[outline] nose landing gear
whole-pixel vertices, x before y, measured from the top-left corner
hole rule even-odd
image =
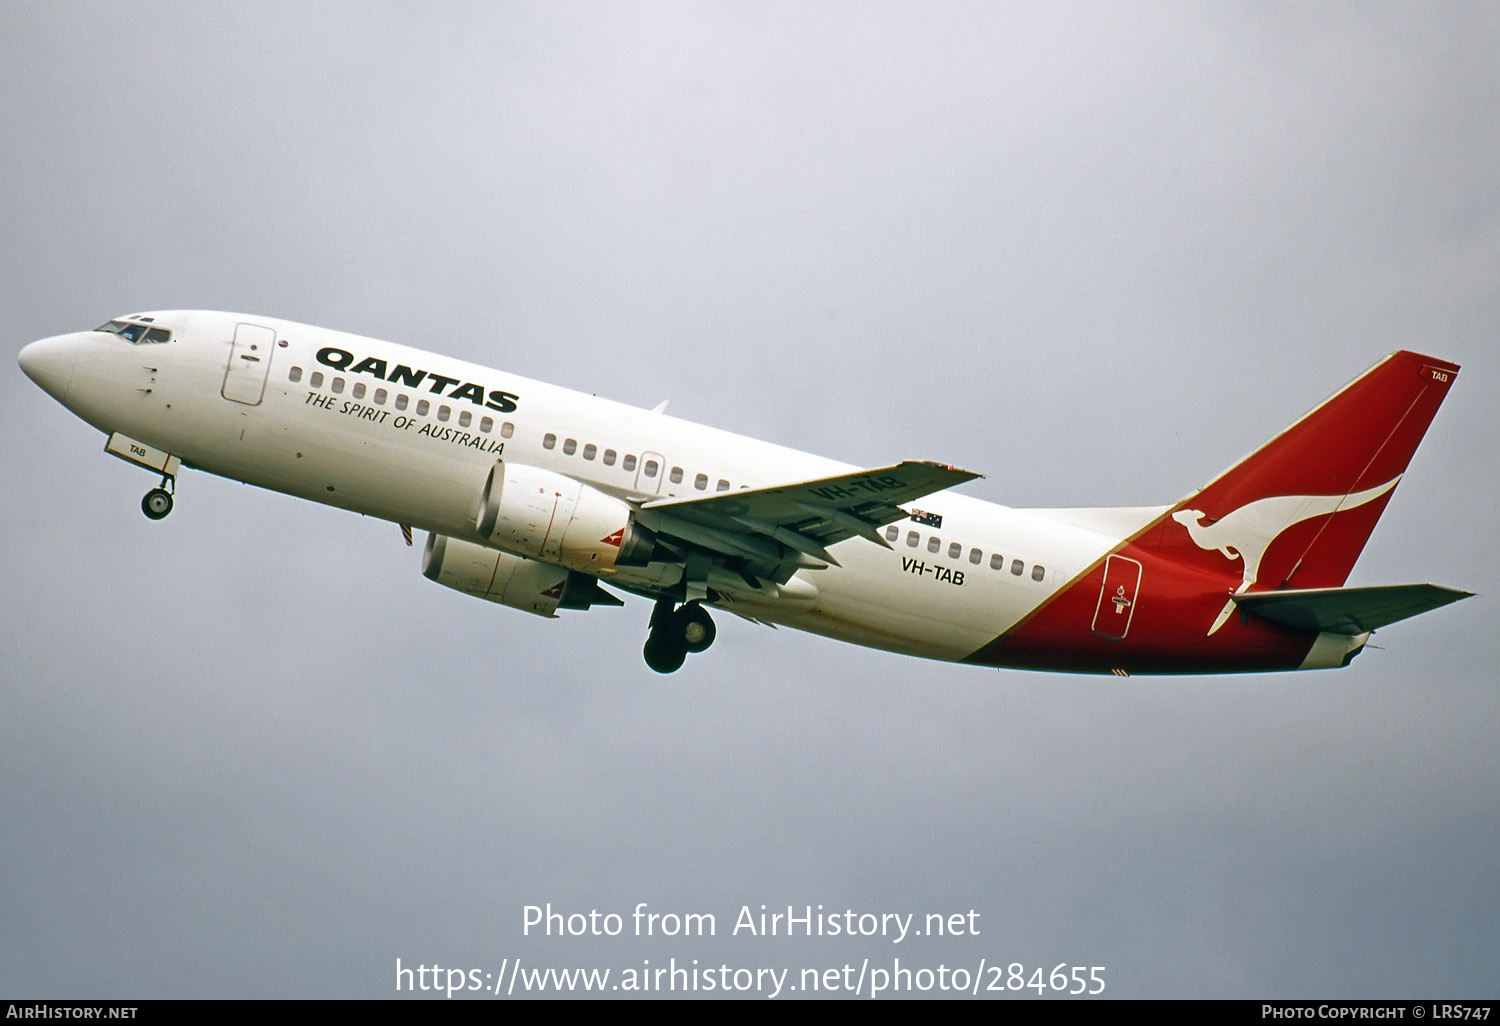
[[[161,488],[153,488],[144,495],[141,505],[143,513],[152,520],[160,520],[169,514],[173,507],[173,497],[169,492]]]
[[[159,520],[165,517],[172,511],[174,500],[172,492],[167,490],[166,486],[170,485],[175,489],[175,480],[171,475],[163,476],[161,485],[148,491],[142,499],[141,508],[146,517],[153,520]]]
[[[651,617],[650,632],[643,651],[647,665],[657,673],[672,673],[682,666],[688,654],[705,651],[715,639],[716,629],[712,619],[697,601],[690,601],[677,609],[672,599],[661,599],[657,603]]]
[[[162,475],[160,485],[147,492],[141,503],[142,512],[151,520],[160,520],[171,512],[174,502],[175,476],[181,466],[180,458],[117,432],[110,435],[105,447],[105,451],[130,463],[158,473]]]

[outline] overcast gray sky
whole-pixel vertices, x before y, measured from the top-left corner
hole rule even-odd
[[[987,474],[964,491],[1013,506],[1168,502],[1193,489],[1388,352],[1412,347],[1465,365],[1351,583],[1440,582],[1488,594],[1388,629],[1346,671],[1230,678],[1074,678],[927,663],[721,618],[718,644],[669,678],[644,668],[645,602],[543,621],[423,581],[394,526],[187,472],[173,517],[151,524],[137,510],[149,480],[8,363],[0,372],[10,524],[0,580],[0,996],[388,996],[402,964],[639,967],[644,958],[761,967],[1098,964],[1113,996],[1496,996],[1500,950],[1500,707],[1495,676],[1496,325],[1500,320],[1500,17],[1494,4],[0,4],[0,294],[9,348],[133,310],[182,306],[259,312],[397,340],[648,407],[861,464],[932,457]],[[729,937],[737,911],[763,904],[869,912],[979,912],[980,936],[906,941]],[[522,937],[523,905],[715,913],[713,941]]]

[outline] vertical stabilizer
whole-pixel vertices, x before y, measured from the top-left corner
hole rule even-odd
[[[1403,350],[1388,357],[1175,508],[1156,540],[1162,554],[1200,560],[1200,550],[1216,551],[1232,562],[1240,580],[1236,592],[1282,588],[1324,588],[1342,586],[1457,374],[1458,365]]]
[[[1398,352],[1385,359],[1199,491],[1160,513],[1150,524],[1120,539],[1110,551],[967,659],[978,664],[1116,673],[1204,673],[1309,669],[1346,665],[1376,628],[1466,595],[1428,585],[1347,590],[1342,587],[1458,372],[1456,364],[1409,352]]]

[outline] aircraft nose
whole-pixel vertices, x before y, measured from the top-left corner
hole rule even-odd
[[[23,347],[18,356],[18,361],[24,373],[45,391],[59,401],[64,401],[71,383],[75,357],[69,336],[58,336],[33,342]]]

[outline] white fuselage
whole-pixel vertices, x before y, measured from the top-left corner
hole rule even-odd
[[[497,460],[534,466],[572,477],[621,500],[697,495],[825,477],[855,470],[851,465],[396,344],[275,319],[208,312],[160,312],[144,315],[173,334],[166,344],[137,344],[101,331],[56,337],[30,346],[33,364],[54,359],[45,388],[88,423],[176,455],[188,466],[284,493],[477,543],[475,510],[487,473]],[[722,590],[719,605],[748,615],[864,645],[932,658],[961,660],[991,641],[1164,510],[1160,508],[1077,511],[1016,510],[943,491],[919,500],[921,509],[941,517],[941,528],[899,522],[889,550],[857,536],[832,546],[839,566],[800,571],[802,601],[737,600],[732,581]],[[680,568],[655,563],[600,576],[642,594],[670,585]]]

